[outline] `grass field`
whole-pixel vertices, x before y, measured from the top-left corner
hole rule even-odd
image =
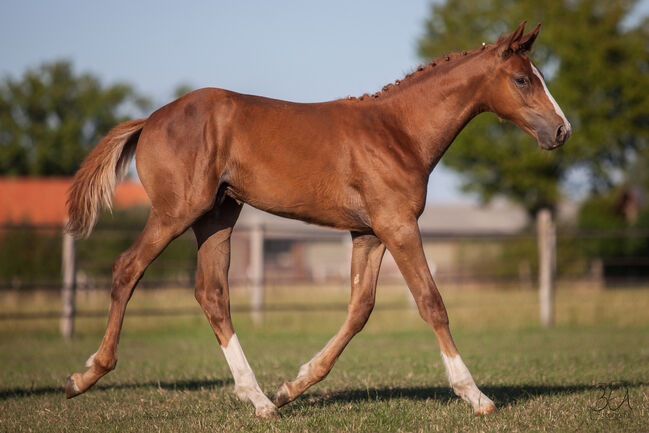
[[[380,287],[377,307],[364,331],[352,341],[327,379],[309,390],[303,397],[280,410],[281,419],[265,421],[254,418],[252,405],[240,403],[231,392],[233,385],[227,365],[211,331],[189,291],[136,292],[128,310],[134,312],[143,308],[190,308],[195,314],[157,317],[127,316],[121,341],[118,368],[87,393],[69,401],[64,399],[63,384],[67,374],[81,370],[86,358],[98,348],[106,317],[77,319],[77,336],[67,343],[58,337],[58,320],[0,320],[0,431],[106,431],[169,432],[278,431],[303,432],[330,431],[525,431],[582,431],[586,432],[649,431],[649,289],[605,291],[560,290],[557,296],[557,327],[548,331],[538,328],[536,293],[525,291],[464,290],[444,292],[455,340],[478,385],[499,407],[498,414],[475,418],[468,404],[455,397],[448,387],[434,336],[414,310],[408,308],[404,287]],[[267,312],[262,325],[254,326],[247,313],[234,313],[236,331],[263,390],[270,394],[328,341],[344,320],[343,311]],[[267,299],[272,305],[286,302],[344,304],[347,298],[343,289],[304,288],[288,290],[274,289]],[[59,299],[41,295],[5,297],[1,299],[0,312],[55,311]],[[107,309],[107,295],[79,296],[80,309]],[[233,293],[233,306],[245,305],[245,295]],[[381,309],[382,304],[402,308]]]

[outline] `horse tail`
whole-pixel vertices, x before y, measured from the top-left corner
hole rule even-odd
[[[78,237],[87,237],[96,223],[101,207],[112,209],[112,196],[116,186],[126,173],[135,150],[142,129],[147,119],[139,119],[122,123],[113,128],[88,155],[75,175],[69,193],[67,202],[68,212],[68,221],[64,230]]]

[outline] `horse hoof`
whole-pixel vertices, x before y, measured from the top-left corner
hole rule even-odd
[[[292,401],[290,396],[286,381],[277,389],[274,399],[274,403],[278,408]]]
[[[65,388],[66,398],[69,399],[74,397],[82,393],[75,382],[74,376],[77,374],[73,374],[67,378]]]
[[[258,418],[265,419],[278,419],[279,417],[277,409],[275,406],[267,406],[256,410],[256,415]]]
[[[475,415],[478,416],[487,415],[493,413],[495,413],[497,410],[496,406],[492,403],[481,407],[475,411]]]

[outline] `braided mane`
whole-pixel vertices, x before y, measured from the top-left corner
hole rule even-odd
[[[477,54],[484,51],[491,46],[498,45],[507,35],[501,36],[496,44],[488,44],[484,43],[479,47],[473,50],[450,53],[432,60],[428,64],[418,66],[416,70],[408,74],[403,78],[392,83],[386,85],[380,90],[372,94],[366,93],[359,97],[350,96],[346,99],[360,101],[371,100],[380,98],[381,96],[397,87],[414,82],[416,78],[425,75],[425,73],[434,71],[437,65],[450,62],[458,58],[463,58],[470,55]]]

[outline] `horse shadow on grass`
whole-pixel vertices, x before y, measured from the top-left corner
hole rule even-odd
[[[220,388],[226,386],[232,386],[234,383],[232,379],[207,379],[197,380],[163,381],[151,381],[139,383],[101,384],[95,386],[90,390],[133,389],[141,389],[145,388],[162,389],[170,391],[196,391],[213,388]],[[33,386],[31,387],[0,388],[0,401],[16,398],[54,394],[59,394],[63,397],[65,394],[64,386],[53,386],[37,387]]]
[[[414,387],[377,387],[348,389],[329,392],[315,391],[308,392],[298,400],[310,406],[326,407],[335,404],[368,401],[381,401],[402,399],[411,400],[435,400],[445,404],[458,398],[449,387],[412,386]],[[494,401],[498,407],[518,405],[540,396],[570,395],[585,392],[592,392],[595,398],[605,388],[613,391],[648,386],[646,382],[616,382],[603,384],[546,385],[531,384],[482,386],[482,391]],[[173,391],[197,391],[234,385],[232,379],[192,379],[176,381],[151,381],[138,383],[98,384],[93,388],[99,390],[152,388]],[[64,395],[64,386],[33,387],[0,388],[0,401],[16,398],[54,394]],[[283,412],[288,414],[301,411],[301,404],[286,407]]]
[[[310,392],[301,398],[310,406],[317,406],[324,407],[336,404],[366,401],[383,401],[399,399],[420,401],[433,400],[446,404],[459,398],[453,392],[450,387],[414,387],[374,387],[325,392]],[[624,392],[629,389],[648,385],[647,383],[637,382],[617,382],[603,384],[542,385],[533,384],[484,386],[480,389],[495,402],[497,407],[516,406],[540,396],[564,396],[586,392],[590,392],[595,399],[605,390]],[[286,413],[299,412],[301,409],[299,404],[283,409]]]

